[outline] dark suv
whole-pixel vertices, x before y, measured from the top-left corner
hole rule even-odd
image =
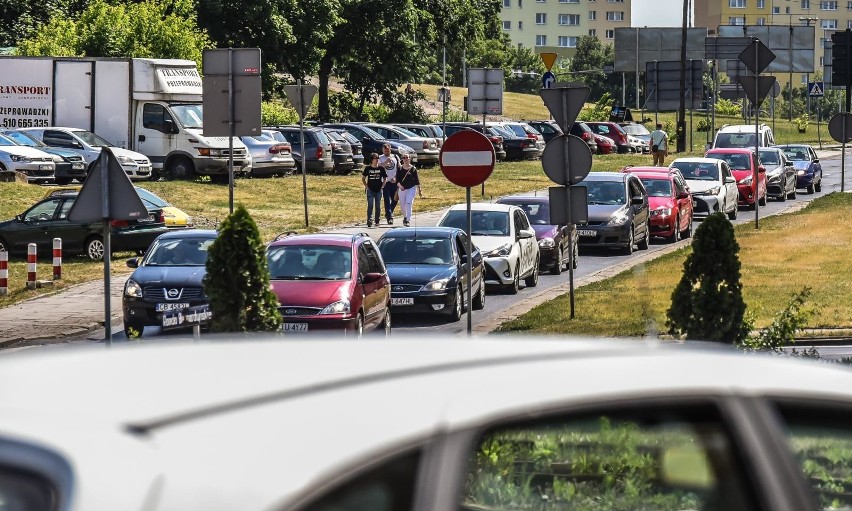
[[[272,290],[277,296],[280,303],[279,310],[284,320],[282,328],[285,333],[309,333],[319,330],[339,329],[360,336],[366,329],[383,329],[387,336],[391,332],[391,305],[390,282],[382,257],[373,241],[365,234],[308,234],[279,237],[267,246],[267,256]]]
[[[305,165],[307,172],[330,173],[334,171],[335,165],[331,140],[322,129],[314,127],[304,127],[305,137],[304,143],[305,153]],[[264,127],[263,130],[274,130],[280,132],[291,145],[291,153],[296,163],[296,168],[301,171],[302,160],[300,130],[299,126],[278,126],[276,127]]]
[[[411,163],[417,163],[417,152],[413,149],[402,143],[385,139],[378,133],[369,127],[354,123],[334,123],[332,124],[323,124],[323,128],[336,128],[345,130],[357,138],[362,142],[362,152],[366,155],[373,153],[382,155],[382,146],[386,143],[390,144],[392,154],[396,154],[400,159],[403,154],[408,154],[411,158]]]

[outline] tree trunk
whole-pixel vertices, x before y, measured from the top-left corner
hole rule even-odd
[[[327,52],[321,60],[318,72],[319,79],[318,98],[318,108],[319,120],[323,122],[327,122],[331,121],[331,117],[329,103],[329,80],[333,63],[333,59]]]

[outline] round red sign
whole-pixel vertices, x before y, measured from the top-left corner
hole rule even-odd
[[[462,130],[448,137],[442,147],[439,160],[441,170],[448,180],[457,186],[466,187],[472,187],[482,184],[492,173],[496,160],[494,149],[490,140],[480,132],[469,130]]]

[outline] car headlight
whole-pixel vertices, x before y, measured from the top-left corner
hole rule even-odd
[[[615,212],[613,214],[608,222],[608,225],[622,225],[629,220],[628,208],[624,207],[620,208]]]
[[[133,160],[130,158],[126,156],[121,155],[116,157],[121,164],[132,164]]]
[[[143,295],[141,286],[132,279],[128,279],[125,285],[124,292],[125,296],[138,298],[142,298],[142,294]]]
[[[719,194],[721,190],[721,186],[714,186],[706,191],[707,194],[712,195],[717,195]]]
[[[671,208],[670,208],[660,207],[662,208],[658,208],[651,210],[650,215],[651,216],[657,216],[666,217],[671,215]]]
[[[350,304],[349,300],[341,300],[331,304],[327,306],[319,313],[320,315],[333,314],[350,314]]]
[[[805,174],[806,173],[805,170],[801,170],[801,169],[797,171],[797,175],[799,175],[800,176]]]
[[[449,279],[445,278],[446,279],[441,279],[430,282],[423,287],[423,291],[437,291],[446,289]]]
[[[507,243],[493,250],[486,254],[486,257],[505,256],[509,255],[511,251],[512,247],[512,243]]]
[[[748,176],[739,181],[739,184],[746,185],[751,185],[753,181],[753,176],[751,175]]]
[[[14,155],[10,155],[10,157],[11,161],[16,162],[29,162],[31,161],[29,157],[25,156]]]
[[[549,237],[546,237],[539,240],[539,247],[547,249],[552,248],[556,245],[553,239]]]
[[[204,147],[199,147],[195,149],[197,149],[200,156],[208,156],[217,157],[221,156],[221,149],[212,149]]]

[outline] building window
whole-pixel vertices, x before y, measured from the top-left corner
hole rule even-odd
[[[518,30],[521,31],[523,30],[523,21],[518,21]]]
[[[589,11],[589,20],[596,20],[596,11]]]
[[[547,36],[545,35],[536,35],[536,46],[546,46],[547,42]]]
[[[536,0],[537,3],[546,3],[546,0]]]
[[[810,9],[810,0],[801,0],[801,8],[804,9]]]
[[[624,3],[624,0],[607,0],[608,3]]]
[[[847,28],[852,29],[852,20],[848,20],[847,23]],[[827,46],[823,45],[823,49],[824,48]]]
[[[558,36],[558,46],[563,47],[568,47],[572,48],[577,46],[577,37],[573,36]]]
[[[606,14],[606,20],[609,21],[623,21],[624,17],[624,12],[622,11],[608,11]]]
[[[847,4],[847,10],[852,10],[852,1],[848,1]]]
[[[522,5],[522,1],[524,0],[518,0],[518,8],[522,8],[523,7]]]
[[[608,39],[614,39],[614,30],[610,29],[608,29],[607,31],[606,29],[605,38]]]
[[[580,14],[559,14],[559,25],[580,25]]]
[[[785,14],[790,14],[791,7],[790,9],[790,7],[786,7],[785,10]]]
[[[758,9],[762,9],[765,8],[765,0],[757,0],[757,7]]]
[[[561,3],[566,3],[579,4],[579,0],[558,0],[560,4]]]
[[[760,17],[756,19],[758,20],[757,21],[756,23],[758,26],[762,26],[766,24],[766,18]]]
[[[745,17],[729,17],[729,25],[745,25]]]
[[[503,0],[503,7],[506,8],[511,8],[511,0]]]
[[[502,26],[503,30],[507,31],[511,30],[511,21],[502,21]]]
[[[827,20],[821,20],[820,24],[821,28],[825,30],[832,29],[837,29],[838,24],[836,19],[829,19]]]
[[[820,10],[837,10],[838,2],[835,0],[831,0],[829,1],[821,1],[820,4]]]
[[[536,13],[535,20],[536,20],[536,24],[541,25],[542,25],[546,24],[547,20],[547,14],[545,13]]]
[[[775,14],[780,14],[780,7],[772,7],[772,13]]]
[[[822,57],[820,57],[819,62],[819,66],[824,66],[824,58]]]
[[[590,37],[596,37],[596,29],[590,29],[588,32]]]
[[[746,0],[729,0],[729,7],[732,8],[746,8]]]

